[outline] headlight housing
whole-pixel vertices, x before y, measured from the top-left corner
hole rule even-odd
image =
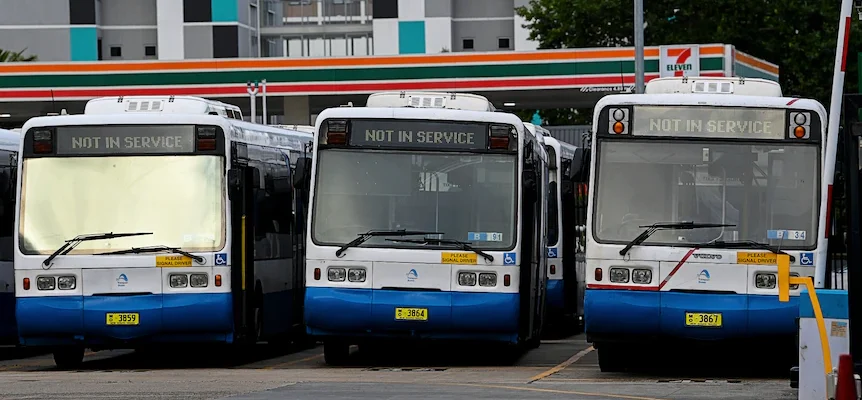
[[[341,282],[345,281],[346,275],[346,269],[344,268],[332,267],[327,270],[328,281]]]
[[[487,287],[493,287],[497,285],[497,275],[494,273],[480,273],[478,281],[480,286]]]
[[[632,282],[636,284],[647,284],[651,283],[652,277],[652,271],[649,269],[634,269],[631,276]]]
[[[208,286],[208,274],[203,274],[196,273],[190,275],[190,287],[202,288]]]
[[[72,290],[76,288],[76,276],[60,276],[58,279],[58,283],[57,285],[60,290]]]
[[[476,273],[468,272],[459,272],[458,281],[459,285],[464,286],[476,286],[477,277]]]
[[[365,282],[367,277],[367,271],[363,268],[350,268],[347,273],[348,279],[351,282]]]
[[[37,286],[38,290],[55,290],[56,281],[55,277],[51,276],[46,277],[37,277]]]
[[[184,274],[170,274],[170,286],[173,288],[183,288],[188,286],[188,275]]]
[[[614,283],[625,283],[629,282],[629,277],[630,273],[628,268],[610,268],[610,281]]]
[[[771,273],[757,273],[755,276],[755,284],[757,288],[762,289],[772,289],[776,287],[776,275]]]

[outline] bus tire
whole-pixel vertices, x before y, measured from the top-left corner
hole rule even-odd
[[[619,346],[614,346],[607,344],[600,344],[596,346],[598,354],[598,361],[601,372],[620,372],[625,370],[625,354]]]
[[[255,302],[255,306],[253,310],[254,336],[253,344],[255,344],[262,340],[264,335],[264,324],[263,320],[264,316],[264,310],[262,290],[259,285],[256,285],[254,300]]]
[[[331,340],[326,340],[324,343],[324,360],[326,364],[336,366],[345,364],[349,358],[350,348],[349,344],[341,341]]]
[[[79,367],[83,361],[85,351],[84,347],[71,346],[59,348],[54,350],[53,355],[54,361],[56,366],[61,369],[73,369]]]

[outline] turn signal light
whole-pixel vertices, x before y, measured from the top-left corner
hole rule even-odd
[[[806,133],[805,128],[801,126],[798,126],[794,128],[794,136],[797,138],[804,138]]]
[[[320,280],[321,278],[321,269],[319,268],[315,268],[314,271],[314,279],[316,280]]]
[[[347,137],[346,133],[327,132],[327,143],[325,144],[332,145],[345,145],[347,142]]]
[[[215,277],[215,285],[216,287],[220,287],[222,284],[222,276],[219,274],[218,273]]]
[[[552,275],[556,273],[556,266],[552,264],[550,267],[550,272]]]
[[[596,268],[594,272],[594,279],[597,281],[602,281],[603,275],[602,269],[600,268]]]
[[[504,286],[508,286],[507,287],[511,285],[511,278],[509,274],[505,274],[504,277]]]
[[[30,279],[28,278],[24,278],[23,281],[23,286],[24,290],[29,290],[30,288]]]
[[[613,129],[614,133],[619,134],[623,133],[625,129],[624,124],[621,122],[618,121],[613,124]]]

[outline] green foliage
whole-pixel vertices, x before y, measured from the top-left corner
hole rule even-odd
[[[18,52],[14,52],[7,50],[0,49],[0,62],[28,62],[37,61],[38,57],[35,55],[25,56],[24,53],[26,50],[26,48]]]
[[[644,34],[645,46],[722,43],[735,45],[736,49],[779,65],[779,78],[785,95],[818,99],[828,109],[831,91],[840,7],[840,0],[713,0],[697,2],[678,0],[644,0],[644,20],[647,25]],[[539,41],[540,49],[633,46],[633,1],[626,0],[532,0],[529,6],[516,9],[517,13],[526,19],[531,39]],[[862,24],[854,11],[852,15],[851,33],[845,81],[845,93],[858,92],[857,57]],[[547,109],[542,115],[557,113]]]

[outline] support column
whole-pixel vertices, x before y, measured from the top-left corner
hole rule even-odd
[[[309,96],[284,96],[284,113],[283,124],[289,125],[293,124],[302,125],[311,125],[310,118],[310,100]]]
[[[185,58],[184,19],[184,9],[182,1],[170,0],[157,0],[156,4],[157,22],[157,52],[159,60],[181,60]]]

